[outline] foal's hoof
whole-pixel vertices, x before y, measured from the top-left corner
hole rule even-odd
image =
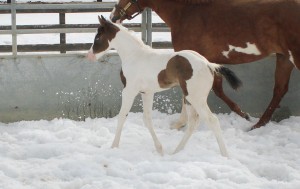
[[[185,124],[180,123],[176,122],[176,123],[171,124],[170,129],[174,129],[179,130],[185,126]]]
[[[111,147],[112,148],[118,148],[119,146],[119,144],[113,143]]]
[[[172,155],[176,154],[182,150],[183,148],[178,146],[174,151],[172,154],[174,154]]]
[[[224,157],[230,158],[229,157],[228,153],[225,149],[225,151],[221,151],[221,155]]]
[[[158,153],[162,156],[164,155],[163,149],[162,148],[158,148],[156,149]]]
[[[158,152],[161,156],[165,156],[164,155],[163,149],[162,151],[158,151]]]

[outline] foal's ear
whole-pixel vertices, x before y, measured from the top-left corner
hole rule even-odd
[[[101,26],[104,26],[106,22],[107,22],[105,18],[101,15],[101,18],[99,15],[98,18],[99,22]]]

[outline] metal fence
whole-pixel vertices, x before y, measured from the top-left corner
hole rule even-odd
[[[11,14],[11,26],[4,26],[0,24],[0,35],[11,35],[12,39],[12,45],[0,45],[0,53],[13,53],[10,55],[0,55],[4,57],[18,57],[22,53],[26,52],[27,55],[33,52],[47,52],[46,56],[51,52],[58,51],[62,55],[67,52],[87,50],[91,45],[91,43],[82,43],[70,44],[66,43],[66,34],[71,33],[94,33],[98,25],[96,24],[66,24],[66,13],[77,13],[110,12],[114,6],[115,3],[111,2],[69,3],[17,3],[13,0],[8,4],[2,4],[0,7],[0,14]],[[154,48],[171,48],[171,42],[152,42],[152,32],[168,32],[169,30],[164,23],[152,23],[151,10],[147,8],[142,15],[142,23],[135,23],[125,24],[125,26],[137,32],[141,32],[143,41]],[[59,14],[59,24],[43,25],[17,25],[17,14],[21,13],[55,13]],[[60,44],[44,44],[22,45],[18,44],[18,35],[23,34],[49,34],[53,33],[60,33]]]

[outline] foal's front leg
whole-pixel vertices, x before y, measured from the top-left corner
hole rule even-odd
[[[130,110],[134,100],[137,93],[135,90],[129,87],[127,87],[123,89],[122,94],[122,103],[120,111],[118,117],[118,124],[117,129],[114,140],[112,144],[112,148],[118,147],[119,145],[120,138],[122,129],[127,116]]]
[[[148,128],[153,139],[157,152],[163,155],[163,151],[162,146],[157,137],[153,128],[152,117],[153,98],[154,94],[152,93],[144,93],[143,95],[142,93],[143,107],[144,112],[143,114],[143,118],[145,126]]]

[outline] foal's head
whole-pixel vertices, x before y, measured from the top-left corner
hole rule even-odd
[[[115,25],[108,21],[102,16],[100,18],[98,15],[98,17],[100,24],[100,25],[97,31],[96,35],[94,39],[94,42],[90,49],[88,54],[88,58],[91,60],[96,60],[96,54],[98,58],[99,57],[103,56],[108,50],[112,48],[111,45],[111,41],[115,38],[116,34],[120,29]]]
[[[126,19],[130,20],[140,14],[143,10],[139,2],[139,0],[119,0],[115,7],[111,13],[110,17],[113,22],[121,22]]]

